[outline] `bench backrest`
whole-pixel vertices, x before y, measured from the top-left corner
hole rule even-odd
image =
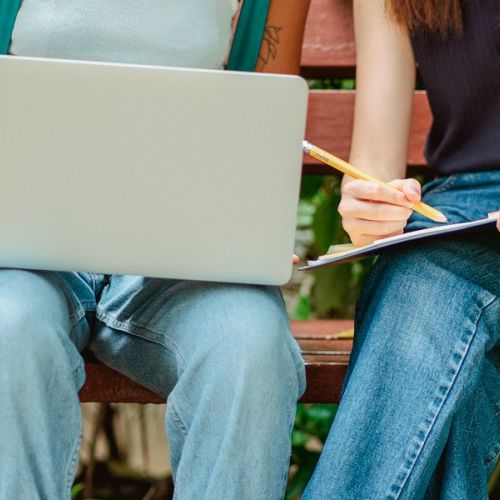
[[[352,0],[312,0],[305,31],[301,64],[301,73],[304,77],[313,79],[334,78],[355,78],[355,49],[352,10]],[[310,94],[310,103],[306,135],[307,139],[341,157],[347,160],[350,150],[355,91],[337,90],[312,90]],[[408,155],[408,166],[414,173],[426,166],[423,151],[425,141],[431,121],[431,114],[426,93],[421,91],[415,91],[413,118]],[[311,157],[304,157],[304,173],[332,173]]]

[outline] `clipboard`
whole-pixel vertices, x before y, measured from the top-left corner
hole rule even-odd
[[[387,238],[376,240],[372,244],[360,247],[355,247],[352,245],[337,245],[330,247],[329,252],[315,260],[308,261],[307,265],[298,269],[301,271],[307,271],[319,269],[333,265],[346,263],[351,261],[374,256],[385,252],[385,251],[401,249],[414,242],[429,240],[454,235],[463,235],[480,232],[496,233],[500,237],[496,228],[497,218],[490,217],[483,219],[469,222],[441,225],[434,227],[418,230]]]

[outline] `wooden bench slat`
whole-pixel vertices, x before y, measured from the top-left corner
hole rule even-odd
[[[132,403],[149,403],[160,404],[165,402],[165,399],[112,369],[96,361],[91,361],[86,363],[86,373],[87,377],[86,382],[80,393],[80,402],[86,402]]]
[[[353,326],[353,320],[296,320],[291,322],[293,335],[297,339],[309,339],[317,337],[321,339],[329,339],[333,338],[340,333],[352,328]]]
[[[355,48],[352,9],[352,0],[312,0],[306,24],[301,61],[301,71],[303,76],[307,78],[342,78],[355,77]]]
[[[306,133],[306,138],[311,142],[323,148],[344,159],[348,159],[350,149],[353,120],[355,91],[310,91]],[[414,105],[408,155],[408,165],[413,168],[423,168],[426,164],[423,151],[428,131],[432,121],[432,117],[426,93],[422,91],[416,91],[414,99]],[[306,154],[303,161],[305,174],[318,173],[332,173],[332,169],[323,165],[317,160]]]
[[[349,356],[352,347],[351,342],[337,340],[322,341],[320,340],[307,340],[299,342],[303,356],[329,356],[338,357]],[[342,343],[346,342],[346,344]]]
[[[323,321],[292,321],[292,331],[301,346],[305,360],[308,386],[302,402],[329,403],[338,402],[340,397],[340,388],[346,372],[352,344],[351,340],[334,340],[332,336],[353,326],[352,321],[321,320]],[[80,393],[80,401],[85,402],[153,403],[158,404],[166,402],[163,398],[94,359],[90,356],[86,364],[87,380]]]
[[[341,389],[347,370],[348,364],[348,360],[339,360],[338,362],[322,360],[315,361],[306,358],[307,390],[299,402],[306,403],[336,403],[340,401]]]

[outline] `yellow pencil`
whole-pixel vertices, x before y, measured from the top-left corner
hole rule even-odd
[[[362,171],[341,159],[322,149],[312,144],[307,141],[303,141],[303,152],[336,169],[356,179],[374,182],[385,186],[393,191],[400,192],[397,188],[386,183]],[[447,222],[447,218],[441,212],[422,202],[420,202],[413,205],[412,209],[436,222]]]

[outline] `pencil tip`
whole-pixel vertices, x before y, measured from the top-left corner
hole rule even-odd
[[[436,214],[435,221],[443,223],[448,222],[448,220],[443,214],[439,212],[440,213]]]

